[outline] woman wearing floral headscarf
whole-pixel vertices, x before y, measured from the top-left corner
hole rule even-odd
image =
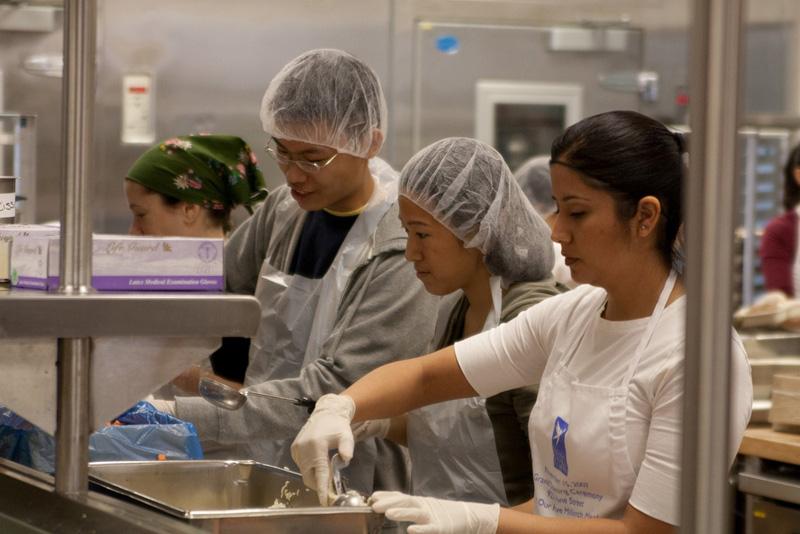
[[[190,237],[222,237],[230,228],[230,213],[235,206],[242,205],[252,213],[252,205],[266,197],[263,177],[256,164],[256,159],[249,146],[239,137],[223,135],[191,135],[168,139],[145,152],[133,165],[126,176],[125,191],[133,217],[129,233],[143,235],[166,235]]]
[[[230,228],[230,213],[237,205],[243,205],[251,214],[253,205],[267,196],[262,173],[258,168],[256,158],[245,141],[238,137],[225,135],[191,135],[171,138],[151,148],[136,161],[128,172],[125,181],[125,191],[133,218],[129,232],[136,235],[148,235],[194,237],[223,237]],[[224,338],[222,347],[210,357],[213,370],[220,377],[241,383],[248,364],[249,338]],[[191,368],[173,382],[181,389],[194,393],[200,375],[205,373],[198,368]]]

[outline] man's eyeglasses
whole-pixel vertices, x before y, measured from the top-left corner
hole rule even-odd
[[[275,142],[271,142],[265,146],[265,150],[276,162],[280,167],[286,167],[290,164],[294,164],[302,171],[311,174],[317,173],[330,164],[339,154],[338,152],[334,154],[330,157],[324,160],[319,161],[297,160],[291,159],[279,152],[277,147],[273,144]]]

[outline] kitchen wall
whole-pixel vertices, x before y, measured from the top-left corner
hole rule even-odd
[[[154,78],[156,138],[197,131],[225,132],[243,136],[258,150],[264,142],[258,118],[258,104],[269,80],[284,63],[306,49],[321,47],[344,48],[371,64],[383,81],[390,110],[390,132],[382,156],[400,167],[418,146],[443,135],[470,135],[474,128],[474,80],[480,77],[555,81],[568,79],[585,85],[585,113],[620,107],[634,108],[669,121],[682,122],[686,111],[675,103],[676,93],[686,86],[689,1],[631,0],[322,0],[99,0],[96,115],[95,122],[93,213],[96,231],[125,232],[129,218],[121,185],[126,169],[147,146],[121,143],[122,79],[125,74],[147,73]],[[0,68],[5,72],[5,101],[7,110],[38,113],[37,221],[57,218],[59,209],[61,110],[61,80],[35,76],[19,68],[23,60],[34,53],[60,54],[62,35],[60,29],[50,32],[0,31]],[[748,107],[754,111],[794,113],[798,107],[794,44],[800,9],[790,1],[769,0],[750,10],[749,19],[758,24],[749,30],[748,48],[752,75],[748,77]],[[583,24],[628,26],[638,35],[624,54],[589,52],[554,56],[546,51],[546,27],[553,24]],[[596,84],[597,72],[639,68],[658,71],[661,76],[659,101],[642,103],[636,94],[610,91]],[[480,54],[463,50],[458,58],[448,58],[423,49],[426,44],[419,27],[426,22],[439,29],[451,25],[471,28]],[[538,36],[537,48],[513,52],[505,38],[511,25]],[[259,151],[268,182],[274,186],[282,181],[277,168]],[[453,98],[446,115],[433,115],[450,94]],[[450,72],[452,87],[443,87]],[[39,0],[35,4],[58,4]],[[770,61],[759,61],[769,53]]]

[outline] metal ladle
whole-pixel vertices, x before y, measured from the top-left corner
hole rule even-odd
[[[315,406],[315,401],[306,397],[296,398],[285,397],[277,395],[257,392],[245,388],[237,389],[208,377],[202,377],[199,381],[199,393],[205,400],[216,406],[229,410],[236,410],[242,407],[247,400],[247,398],[253,396],[280,400],[304,407],[311,413]]]

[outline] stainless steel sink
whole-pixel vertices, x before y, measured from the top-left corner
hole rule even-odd
[[[251,461],[196,460],[192,461],[116,462],[100,462],[90,464],[90,479],[98,485],[172,515],[183,518],[193,525],[218,533],[304,533],[317,531],[332,534],[372,534],[380,531],[384,516],[375,513],[368,507],[339,508],[319,507],[316,494],[305,488],[298,473]]]

